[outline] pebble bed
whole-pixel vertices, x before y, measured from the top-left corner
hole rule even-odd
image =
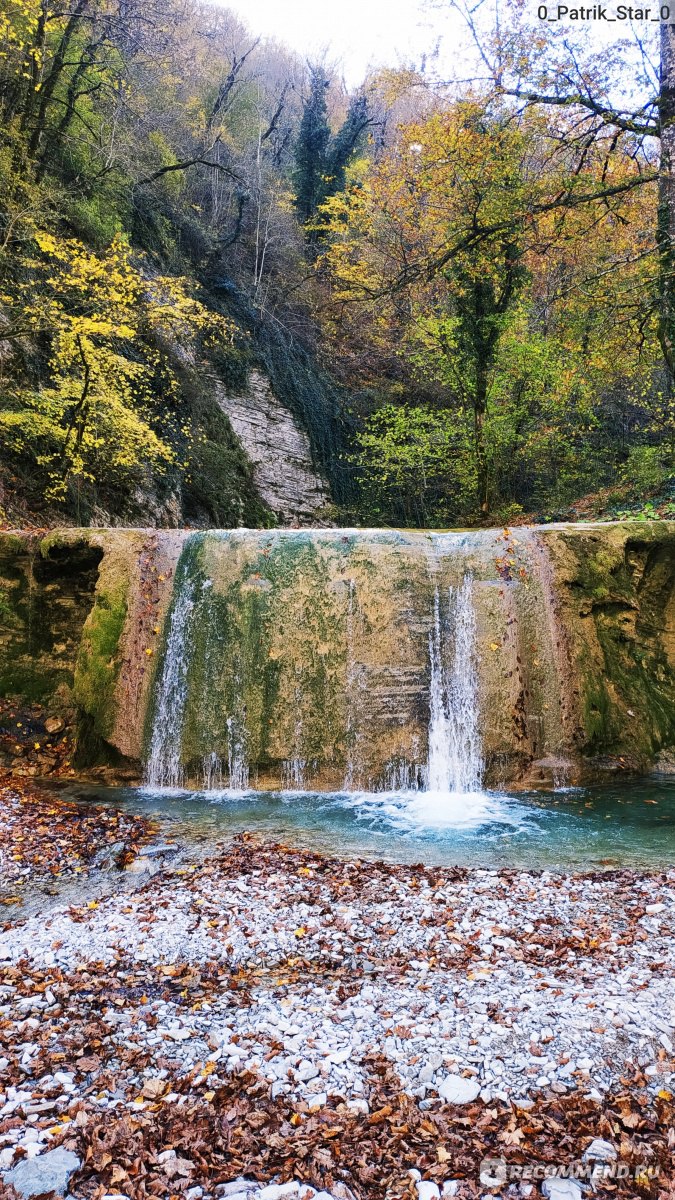
[[[157,871],[134,891],[5,926],[0,941],[0,967],[21,967],[24,983],[0,985],[0,1025],[15,1054],[0,1057],[0,1170],[9,1171],[21,1158],[34,1159],[60,1140],[82,1093],[82,1076],[69,1061],[44,1075],[34,1069],[48,1046],[59,1046],[72,1015],[53,981],[79,972],[81,1004],[86,1008],[88,983],[100,971],[113,972],[122,987],[108,1001],[95,999],[102,1043],[97,1055],[115,1067],[130,1043],[148,1056],[142,1072],[122,1071],[116,1087],[89,1087],[89,1103],[105,1111],[185,1102],[171,1083],[188,1076],[206,1097],[227,1077],[249,1069],[265,1080],[271,1099],[288,1098],[302,1110],[312,1111],[337,1098],[352,1112],[369,1114],[369,1084],[363,1061],[374,1051],[392,1062],[404,1091],[424,1110],[476,1101],[511,1103],[526,1111],[538,1098],[581,1091],[599,1101],[639,1071],[652,1095],[675,1091],[675,870],[649,875],[624,871],[583,875],[503,871],[413,868],[338,861],[243,842],[202,863],[175,867],[155,856],[133,866]],[[190,987],[168,998],[151,984],[193,965],[210,964],[213,983],[206,999],[191,1004]],[[299,1182],[264,1188],[252,1183],[219,1196],[254,1194],[261,1200],[315,1194]],[[124,984],[140,976],[149,980],[145,993]],[[198,1187],[185,1193],[192,1200],[207,1194]],[[455,1194],[450,1179],[444,1194]]]

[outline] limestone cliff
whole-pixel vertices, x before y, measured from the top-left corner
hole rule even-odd
[[[309,437],[297,419],[275,396],[268,379],[259,371],[251,369],[246,390],[233,395],[216,382],[216,393],[218,402],[253,467],[253,481],[262,500],[275,515],[280,525],[308,525],[319,526],[331,524],[327,514],[331,499],[328,484],[313,464]]]

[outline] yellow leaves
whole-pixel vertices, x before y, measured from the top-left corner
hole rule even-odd
[[[63,257],[62,252],[59,256],[59,244],[56,238],[44,231],[37,230],[33,236],[40,250],[44,253],[53,255]]]

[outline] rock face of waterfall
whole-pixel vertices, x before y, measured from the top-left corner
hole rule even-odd
[[[573,776],[579,721],[571,643],[555,588],[551,556],[536,532],[526,529],[510,532],[434,534],[387,531],[234,531],[191,534],[183,548],[148,715],[148,782],[241,787],[374,790],[408,787],[465,793],[527,775],[560,781]]]
[[[464,792],[499,783],[569,781],[608,771],[673,769],[675,741],[675,524],[629,523],[444,533],[371,530],[161,531],[107,529],[0,535],[0,677],[3,694],[19,705],[38,699],[78,729],[77,770],[100,769],[159,785],[342,789],[423,788]]]

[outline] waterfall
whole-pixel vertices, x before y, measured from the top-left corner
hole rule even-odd
[[[243,720],[233,716],[229,716],[226,721],[228,736],[228,757],[229,787],[234,790],[247,790],[249,786],[249,768],[246,750],[246,732]]]
[[[175,574],[173,601],[164,622],[161,653],[149,698],[147,780],[151,785],[263,791],[290,790],[403,793],[441,797],[437,806],[446,810],[445,795],[479,795],[483,780],[483,760],[520,769],[531,744],[523,739],[539,715],[548,725],[535,744],[560,757],[547,714],[556,660],[547,645],[538,592],[529,578],[503,578],[504,534],[492,531],[470,534],[434,534],[371,530],[345,534],[343,530],[201,531],[187,539]],[[478,655],[477,628],[482,638],[498,653]],[[528,544],[522,534],[515,550],[528,566]],[[485,782],[501,781],[493,766]]]
[[[187,694],[187,680],[189,659],[191,654],[190,622],[194,606],[194,584],[188,577],[181,581],[170,617],[163,664],[159,682],[156,686],[156,699],[153,726],[146,768],[146,782],[153,787],[181,787],[184,782],[184,773],[181,761],[181,739]]]
[[[435,590],[433,624],[429,637],[430,679],[430,708],[427,787],[430,792],[473,793],[481,791],[482,761],[480,736],[478,726],[478,686],[475,645],[476,637],[472,577],[467,574],[459,588],[449,588],[447,626],[454,632],[454,647],[451,668],[447,669],[443,657],[443,624],[439,591]]]

